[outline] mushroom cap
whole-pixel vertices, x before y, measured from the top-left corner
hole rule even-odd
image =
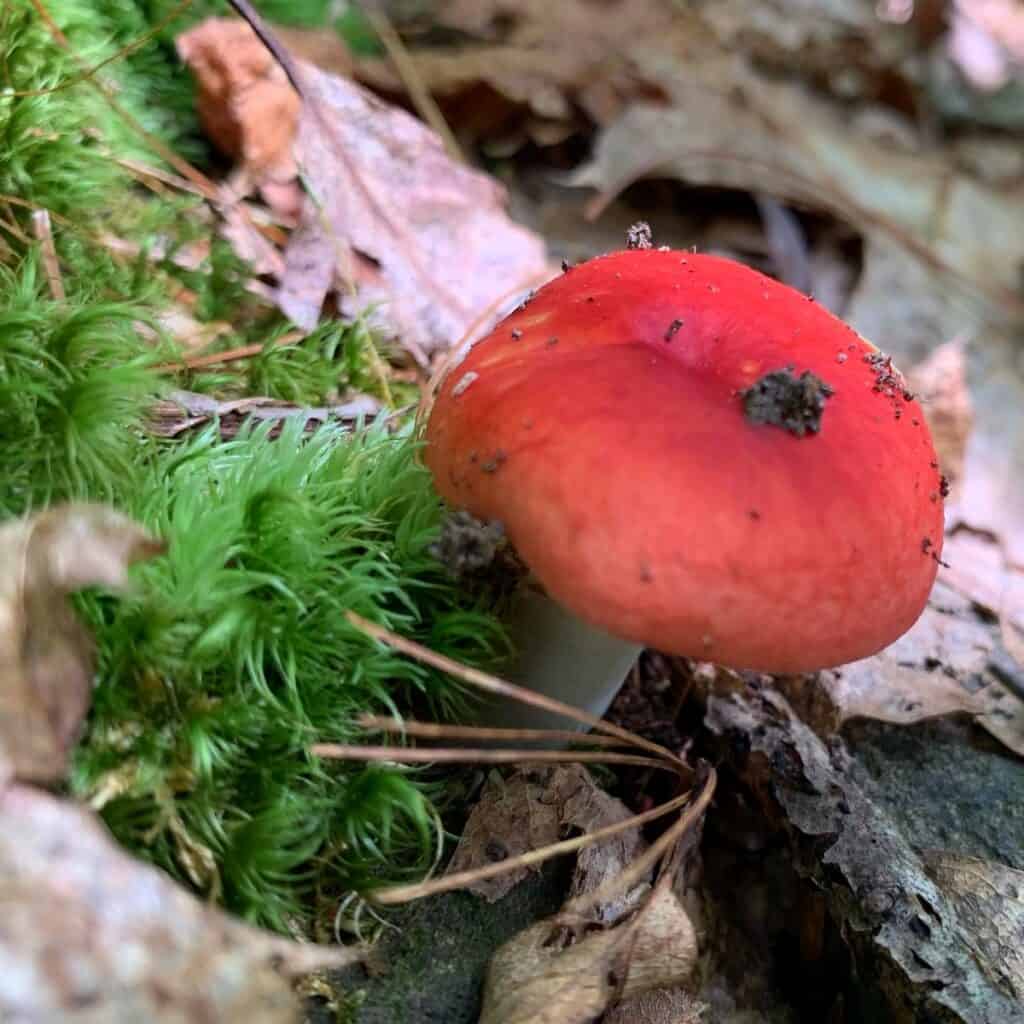
[[[767,672],[812,671],[871,655],[901,635],[920,615],[934,581],[943,539],[943,482],[925,417],[890,361],[851,328],[804,295],[733,260],[678,251],[640,249],[613,253],[574,267],[544,287],[477,344],[445,378],[429,415],[425,460],[444,499],[480,518],[501,520],[518,552],[552,597],[585,620],[615,635],[669,652]],[[828,385],[809,394],[821,416],[782,426],[748,400],[748,388],[789,368],[783,378]]]

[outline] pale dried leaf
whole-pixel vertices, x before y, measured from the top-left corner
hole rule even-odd
[[[569,899],[595,890],[621,873],[646,847],[638,829],[632,828],[585,848],[578,853],[569,895]],[[581,831],[590,832],[628,820],[633,814],[622,802],[596,786],[588,772],[574,770],[580,782],[577,790],[566,800],[563,811],[564,823]],[[638,894],[636,890],[622,892],[592,909],[592,918],[596,923],[609,924],[618,920],[636,904]]]
[[[705,1013],[708,1007],[684,988],[654,989],[618,1003],[602,1019],[602,1024],[698,1024],[705,1019]]]
[[[1024,9],[1018,0],[956,0],[952,5],[950,31],[947,44],[950,57],[974,88],[987,92],[994,92],[1004,87],[1015,75],[1024,72]]]
[[[991,535],[966,529],[958,529],[946,538],[942,557],[947,564],[940,568],[939,578],[950,586],[999,618],[1003,624],[1024,631],[1024,573],[1009,566],[1002,548]]]
[[[691,975],[697,956],[696,935],[692,924],[669,885],[659,885],[629,921],[609,929],[587,933],[580,941],[567,944],[568,938],[557,926],[557,917],[531,926],[504,945],[493,957],[487,976],[481,1024],[585,1024],[604,1010],[615,993],[628,1000],[650,989],[677,986]]]
[[[854,327],[904,363],[925,360],[929,349],[943,345],[951,337],[967,338],[967,373],[974,414],[955,502],[946,502],[947,530],[961,523],[975,531],[989,534],[1001,547],[1008,567],[1024,568],[1024,382],[1012,333],[941,275],[910,255],[894,241],[876,232],[868,235],[863,274],[845,316]]]
[[[199,321],[185,309],[177,307],[169,307],[156,315],[155,319],[161,330],[174,339],[185,353],[195,352],[206,347],[221,337],[233,333],[235,329],[233,325],[224,321]]]
[[[966,450],[974,419],[974,407],[967,384],[967,367],[963,342],[951,341],[937,347],[926,358],[909,369],[906,375],[908,383],[919,399],[931,432],[941,467],[953,491],[957,489],[962,476]]]
[[[1006,687],[998,671],[998,658],[1008,656],[998,649],[992,628],[963,605],[947,601],[941,585],[916,625],[909,632],[880,654],[822,674],[819,679],[838,711],[841,722],[861,717],[898,724],[908,724],[938,716],[959,713],[969,714],[1010,749],[1024,757],[1024,702]]]
[[[66,596],[91,584],[114,589],[125,586],[127,569],[133,562],[156,555],[163,547],[135,523],[108,507],[84,504],[58,505],[32,518],[13,521],[0,527],[0,779],[7,776],[34,781],[52,781],[64,777],[67,759],[89,705],[93,671],[92,639],[78,620]]]
[[[233,438],[246,422],[270,422],[283,425],[285,421],[298,417],[304,420],[306,429],[311,431],[328,422],[352,423],[373,418],[381,412],[381,403],[370,395],[357,395],[347,401],[325,406],[302,406],[276,399],[254,396],[231,400],[223,400],[199,393],[176,390],[154,404],[149,411],[149,428],[153,434],[163,437],[176,437],[217,420],[222,438]]]
[[[222,221],[218,231],[231,245],[234,252],[242,259],[249,263],[253,274],[279,277],[284,271],[284,261],[278,249],[257,227],[251,214],[239,204],[222,206]],[[291,191],[297,187],[294,183],[271,185],[269,194],[275,201],[269,204],[272,208],[290,214],[295,211],[296,217],[302,206],[302,195],[294,196]]]
[[[79,806],[13,783],[0,793],[0,876],[4,881],[4,910],[0,918],[0,1019],[15,1022],[67,1021],[76,1024],[134,1024],[139,1021],[175,1022],[214,1020],[228,1024],[273,1024],[298,1020],[298,1009],[288,979],[326,965],[339,966],[357,959],[355,951],[299,945],[255,930],[196,900],[155,868],[135,861],[116,847],[96,817]]]
[[[635,928],[628,960],[628,971],[622,991],[623,998],[630,998],[645,991],[677,985],[689,978],[696,964],[698,949],[696,932],[690,919],[672,888],[668,885],[658,884],[630,924]]]
[[[927,851],[924,857],[927,870],[955,908],[960,919],[966,926],[977,962],[995,983],[1010,995],[1024,1002],[1024,872],[1001,864],[947,851]]]
[[[354,83],[301,65],[307,96],[299,131],[303,176],[312,194],[299,227],[289,242],[279,296],[280,307],[295,323],[308,328],[316,324],[326,292],[336,283],[341,312],[354,317],[371,307],[371,324],[389,337],[397,336],[412,352],[428,353],[451,346],[489,305],[516,288],[528,289],[549,274],[541,239],[510,221],[505,212],[506,192],[493,178],[450,160],[440,139],[420,122],[399,108],[387,105]]]
[[[491,962],[485,984],[480,1024],[588,1024],[604,1010],[613,994],[610,976],[624,958],[623,943],[615,931],[600,931],[567,948],[551,943],[552,927],[549,921],[541,921],[521,932],[498,950]]]
[[[447,872],[454,873],[505,860],[559,841],[578,832],[589,832],[630,818],[630,813],[622,803],[599,788],[582,765],[569,764],[562,766],[524,766],[507,778],[493,772],[470,816]],[[638,830],[632,829],[580,851],[573,883],[572,893],[591,891],[608,878],[616,875],[644,848]],[[493,902],[503,896],[528,875],[525,867],[469,885],[467,889]],[[599,910],[600,920],[614,920],[626,907],[617,900]]]

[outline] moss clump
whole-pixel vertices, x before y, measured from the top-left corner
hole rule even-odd
[[[116,158],[132,154],[127,128],[104,98],[79,77],[81,66],[103,60],[172,7],[170,0],[64,0],[51,11],[82,62],[57,45],[27,0],[0,6],[0,62],[15,93],[0,95],[0,505],[0,517],[19,515],[67,497],[107,500],[167,538],[168,554],[139,568],[131,595],[83,594],[79,604],[98,641],[99,667],[93,709],[68,782],[72,793],[95,802],[124,845],[248,918],[279,930],[311,930],[344,892],[418,876],[434,861],[441,833],[436,817],[447,791],[443,778],[393,767],[325,763],[307,754],[311,742],[352,738],[363,711],[450,717],[467,699],[455,683],[364,638],[344,617],[351,609],[473,665],[491,666],[506,649],[498,621],[450,580],[429,552],[439,533],[441,508],[410,431],[320,429],[310,436],[295,418],[274,441],[268,429],[248,429],[226,443],[214,427],[184,442],[159,442],[146,432],[150,403],[171,383],[214,390],[225,397],[261,392],[315,404],[353,388],[380,394],[380,361],[360,325],[325,325],[294,348],[274,348],[285,323],[243,293],[244,268],[222,243],[213,243],[201,275],[145,258],[148,246],[169,252],[203,232],[204,222],[184,216],[193,200],[156,199],[138,187]],[[236,371],[171,378],[155,369],[176,354],[157,326],[177,283],[189,279],[195,316],[228,320],[236,330],[222,345],[262,342],[264,354]],[[178,72],[145,64],[170,51],[164,38],[102,71],[149,129],[174,138],[174,107],[166,97]],[[51,299],[28,219],[33,207],[50,210],[66,298]],[[142,252],[137,259],[113,255],[102,236],[112,234]]]
[[[222,444],[212,430],[155,460],[128,510],[169,541],[168,555],[140,569],[137,595],[121,600],[94,598],[87,605],[101,645],[102,665],[89,736],[79,753],[73,789],[84,797],[116,792],[103,811],[116,835],[179,876],[190,874],[244,916],[281,929],[300,915],[317,888],[333,895],[380,878],[425,870],[435,851],[432,811],[414,777],[392,769],[337,766],[309,756],[311,742],[352,738],[359,713],[409,710],[445,718],[460,708],[464,696],[450,681],[366,639],[344,617],[354,610],[450,655],[486,665],[505,651],[502,633],[492,618],[464,603],[428,550],[438,535],[441,509],[409,435],[396,438],[372,429],[349,436],[325,427],[306,440],[297,421],[273,442],[264,427]]]

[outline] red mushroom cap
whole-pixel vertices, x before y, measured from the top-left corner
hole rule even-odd
[[[943,482],[928,428],[919,407],[888,358],[807,296],[723,257],[647,249],[613,253],[572,268],[547,285],[476,345],[444,381],[429,417],[425,458],[442,496],[480,518],[501,520],[519,554],[554,598],[583,619],[614,634],[661,650],[763,671],[794,672],[833,666],[873,654],[907,630],[921,613],[936,575],[943,537]]]

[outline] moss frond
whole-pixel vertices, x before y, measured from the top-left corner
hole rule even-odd
[[[428,550],[439,531],[441,509],[410,435],[395,438],[374,429],[351,435],[327,427],[304,440],[301,423],[291,423],[274,442],[264,426],[223,444],[211,430],[155,462],[131,512],[170,541],[167,556],[140,568],[137,595],[116,603],[96,596],[87,604],[102,646],[102,676],[95,697],[91,734],[80,753],[74,788],[83,795],[96,792],[111,775],[134,765],[130,790],[107,807],[108,823],[128,843],[150,835],[149,855],[180,876],[184,874],[180,836],[166,822],[158,794],[172,790],[176,815],[196,842],[212,851],[225,900],[239,913],[278,928],[298,915],[314,888],[310,859],[323,857],[315,884],[336,890],[362,886],[382,872],[423,870],[435,852],[430,810],[421,788],[397,769],[350,770],[309,757],[310,743],[354,737],[356,716],[367,711],[452,715],[467,699],[453,682],[370,641],[344,619],[348,609],[478,664],[494,664],[508,649],[496,620],[462,597]]]
[[[115,500],[130,489],[146,444],[141,431],[146,410],[161,387],[138,337],[139,323],[147,318],[139,307],[122,303],[98,302],[69,305],[44,298],[35,261],[28,259],[16,273],[0,267],[0,295],[5,298],[0,313],[0,431],[0,510],[14,515],[54,500],[81,497]]]

